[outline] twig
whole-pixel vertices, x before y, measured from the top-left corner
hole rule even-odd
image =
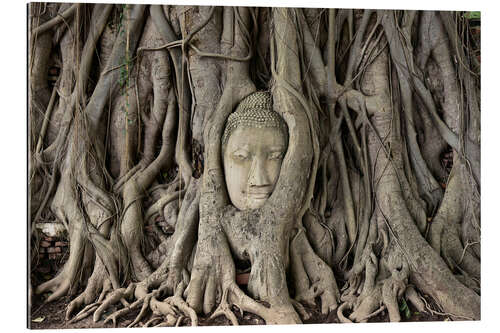
[[[377,315],[381,312],[385,310],[386,308],[385,304],[384,306],[383,304],[380,308],[370,314],[366,316],[360,320],[359,320],[360,322],[366,320],[367,320]]]
[[[62,13],[34,29],[32,30],[32,34],[37,34],[35,35],[41,34],[49,30],[66,19],[68,19],[72,17],[75,12],[77,8],[82,6],[82,4],[75,4]]]

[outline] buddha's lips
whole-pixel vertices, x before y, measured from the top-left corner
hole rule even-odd
[[[270,195],[270,193],[249,193],[248,195],[253,198],[256,199],[267,199]]]
[[[265,192],[255,192],[249,191],[251,192],[245,192],[244,194],[249,197],[251,197],[255,199],[267,199],[271,194],[272,193],[267,191]]]

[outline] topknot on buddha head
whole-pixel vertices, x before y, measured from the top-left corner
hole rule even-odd
[[[271,93],[266,91],[260,91],[251,94],[242,100],[234,111],[228,117],[222,139],[222,146],[224,147],[232,133],[240,126],[248,128],[275,128],[279,130],[285,139],[285,142],[288,142],[288,131],[286,123],[278,113],[273,110],[272,99]]]

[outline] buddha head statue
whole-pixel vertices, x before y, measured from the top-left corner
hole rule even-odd
[[[288,131],[286,123],[279,114],[272,109],[272,97],[270,92],[254,92],[242,100],[233,113],[229,115],[222,138],[222,153],[225,179],[230,200],[235,207],[240,210],[256,209],[262,207],[273,191],[279,177],[282,161],[287,150],[288,142]]]

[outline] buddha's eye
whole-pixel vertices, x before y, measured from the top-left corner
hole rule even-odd
[[[279,160],[283,158],[283,152],[279,151],[275,151],[277,152],[272,152],[268,155],[268,159],[273,160]]]
[[[246,150],[240,149],[239,149],[234,152],[233,153],[232,155],[234,159],[242,161],[246,160],[249,158],[249,154]]]

